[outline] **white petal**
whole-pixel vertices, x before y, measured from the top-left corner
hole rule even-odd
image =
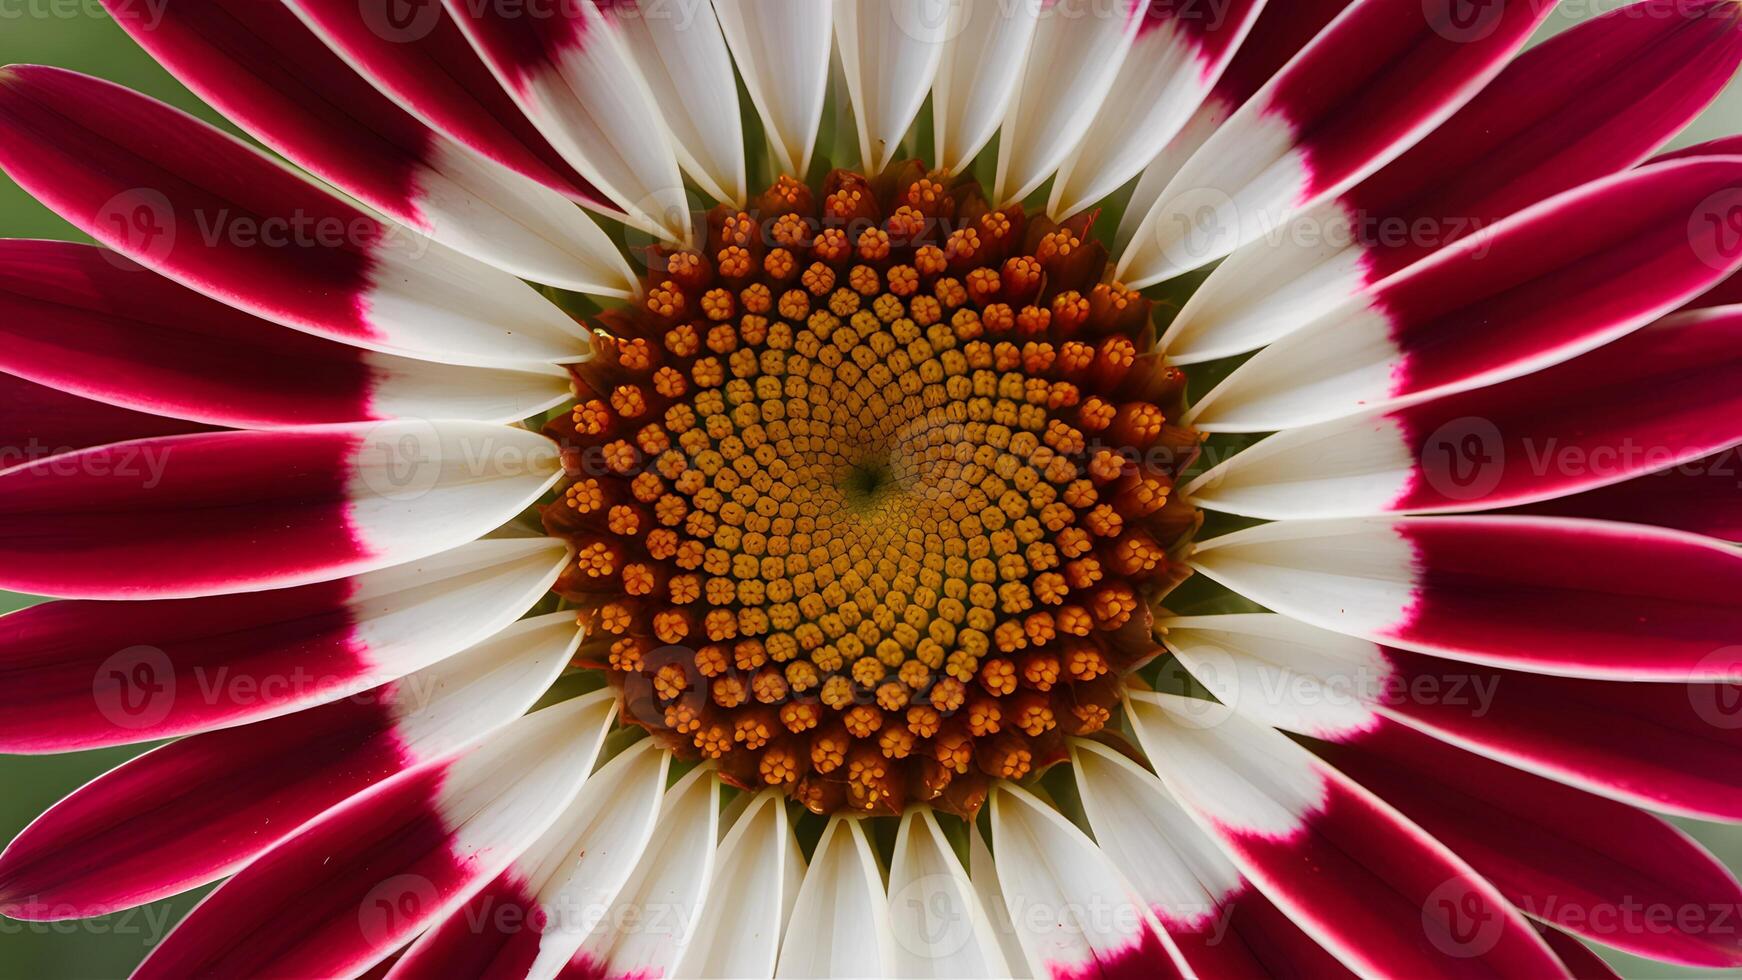
[[[780,956],[776,976],[792,978],[858,977],[892,976],[895,954],[882,873],[861,819],[836,815],[827,824],[799,890]]]
[[[691,940],[714,875],[720,819],[720,783],[712,770],[698,767],[682,778],[666,794],[659,823],[639,865],[615,906],[589,937],[572,962],[593,973],[655,977],[669,975]]]
[[[721,27],[747,89],[763,121],[781,171],[802,179],[809,167],[825,101],[832,48],[832,4],[823,0],[713,0]]]
[[[1410,451],[1411,443],[1396,418],[1382,414],[1370,414],[1277,433],[1244,450],[1198,477],[1184,491],[1193,502],[1210,509],[1266,519],[1308,518],[1387,513],[1412,485],[1422,462]]]
[[[956,0],[948,30],[949,38],[932,91],[937,165],[952,174],[960,173],[989,142],[1003,122],[1015,94],[1035,35],[1044,0],[1002,0],[988,3]]]
[[[1087,132],[1110,89],[1141,24],[1149,0],[1054,0],[1043,12],[1014,102],[1010,106],[1003,124],[994,196],[1001,203],[1021,200],[1043,184]]]
[[[605,12],[617,27],[663,112],[681,166],[709,195],[722,202],[742,206],[747,195],[745,153],[736,82],[729,53],[711,4],[704,2],[676,5],[650,4],[610,6]]]
[[[787,919],[797,895],[804,870],[787,815],[785,797],[775,790],[755,795],[720,844],[714,882],[689,947],[682,956],[672,975],[683,977],[772,977]]]
[[[897,836],[889,883],[889,920],[894,939],[893,976],[918,978],[993,978],[1009,975],[997,937],[966,872],[929,807],[914,806],[904,813]]]
[[[893,157],[931,87],[938,68],[952,16],[951,0],[885,0],[867,3],[861,0],[835,0],[835,28],[846,85],[855,110],[864,173],[881,173]]]

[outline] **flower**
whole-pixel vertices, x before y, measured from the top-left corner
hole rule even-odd
[[[48,753],[174,738],[56,804],[0,855],[0,912],[56,920],[123,909],[227,878],[144,962],[138,975],[392,976],[1577,974],[1605,970],[1578,938],[1685,965],[1742,964],[1736,878],[1651,811],[1742,820],[1735,682],[1742,659],[1742,532],[1726,455],[1742,442],[1742,146],[1732,140],[1653,157],[1738,71],[1742,42],[1734,0],[1640,0],[1519,54],[1554,5],[1536,0],[885,2],[579,0],[551,3],[105,2],[120,24],[200,97],[336,193],[205,124],[105,81],[42,66],[0,71],[0,168],[104,246],[0,242],[1,369],[21,452],[0,475],[0,586],[59,598],[0,620],[0,747]]]

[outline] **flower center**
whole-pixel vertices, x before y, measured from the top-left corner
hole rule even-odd
[[[1060,756],[1063,736],[1097,732],[1117,708],[1120,677],[1155,653],[1148,603],[1178,577],[1168,552],[1195,527],[1195,513],[1171,494],[1174,479],[1196,451],[1197,434],[1169,422],[1183,396],[1183,377],[1150,352],[1149,302],[1122,287],[1098,283],[1106,253],[1076,229],[986,207],[973,183],[950,187],[912,166],[875,181],[841,171],[829,177],[819,214],[808,187],[783,179],[749,212],[715,212],[704,251],[662,255],[642,306],[601,317],[599,356],[576,370],[580,401],[548,430],[564,445],[572,481],[545,514],[546,528],[575,542],[578,561],[556,586],[592,629],[583,659],[608,671],[625,696],[625,715],[688,755],[716,760],[726,777],[747,787],[783,786],[812,810],[893,813],[914,798],[965,813],[977,808],[987,778],[1021,778]]]

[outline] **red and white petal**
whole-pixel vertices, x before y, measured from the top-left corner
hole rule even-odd
[[[837,815],[830,819],[811,858],[785,933],[775,977],[801,978],[895,976],[896,941],[892,935],[887,896],[877,856],[861,818]]]
[[[591,219],[554,190],[500,167],[430,129],[370,85],[281,3],[235,0],[196,4],[170,4],[148,11],[123,0],[105,0],[112,17],[161,64],[226,117],[306,169],[395,220],[465,254],[525,278],[578,291],[619,296],[633,295],[633,276],[618,248]]]
[[[1028,980],[1036,975],[1029,969],[1028,957],[1018,936],[1004,895],[1001,888],[996,867],[979,825],[969,826],[969,854],[968,871],[971,885],[975,896],[986,915],[1012,980]]]
[[[670,976],[692,937],[692,929],[710,892],[720,834],[720,782],[712,770],[701,766],[680,779],[665,795],[658,824],[633,875],[614,904],[572,959],[563,976],[658,977]]]
[[[893,959],[887,964],[889,976],[917,978],[991,978],[1010,976],[997,936],[966,871],[929,806],[911,806],[903,815],[895,842],[888,887],[888,924],[894,938]]]
[[[284,0],[334,51],[396,103],[438,132],[494,161],[592,208],[620,219],[601,194],[554,149],[501,86],[438,0]]]
[[[480,541],[416,562],[346,579],[289,589],[190,599],[135,601],[73,600],[41,604],[0,618],[0,662],[10,682],[0,689],[0,749],[10,753],[43,754],[149,741],[263,720],[354,695],[428,667],[506,628],[545,593],[570,558],[561,541],[536,539]]]
[[[1181,132],[1211,92],[1265,5],[1265,0],[1237,0],[1208,9],[1182,0],[1152,0],[1134,43],[1086,135],[1056,173],[1047,211],[1058,218],[1085,210],[1139,174]]]
[[[556,445],[528,430],[483,423],[393,421],[378,423],[186,435],[97,447],[0,472],[0,586],[12,590],[67,598],[178,598],[289,587],[334,579],[434,555],[477,538],[520,514],[561,477]]]
[[[937,166],[953,175],[964,171],[991,140],[1007,116],[1034,41],[1042,4],[1033,2],[1014,3],[952,3],[947,42],[933,87],[933,113]]]
[[[680,13],[661,4],[634,2],[599,5],[601,13],[618,31],[649,88],[675,143],[673,148],[682,167],[708,195],[721,202],[742,206],[748,194],[744,140],[736,80],[730,55],[711,3],[701,2],[682,7]]]
[[[1525,913],[1601,943],[1656,960],[1714,968],[1742,965],[1742,937],[1716,917],[1742,905],[1742,884],[1710,853],[1661,818],[1468,753],[1398,726],[1388,726],[1369,735],[1315,748],[1318,754],[1394,806],[1466,860]]]
[[[1345,517],[1397,512],[1440,512],[1492,508],[1560,497],[1688,462],[1742,444],[1742,309],[1690,311],[1672,316],[1578,358],[1508,382],[1403,408],[1277,433],[1204,474],[1187,491],[1202,506],[1268,519]]]
[[[148,439],[208,431],[203,424],[159,416],[76,395],[0,371],[0,432],[0,472],[118,440]]]
[[[491,364],[580,360],[588,355],[588,332],[522,281],[422,237],[376,219],[299,177],[259,151],[176,109],[111,83],[60,69],[16,65],[0,72],[0,166],[37,199],[80,229],[139,263],[223,302],[282,324],[354,345],[433,360]]]
[[[552,145],[640,228],[679,243],[688,240],[689,210],[672,141],[650,87],[642,78],[626,44],[594,2],[572,4],[543,16],[528,16],[525,10],[475,5],[462,0],[445,0],[446,8],[499,81]]]
[[[1742,959],[1742,942],[1672,910],[1724,908],[1742,899],[1742,886],[1712,857],[1669,825],[1634,808],[1689,791],[1688,772],[1702,772],[1708,787],[1737,774],[1734,761],[1705,764],[1736,747],[1727,731],[1701,736],[1686,689],[1671,690],[1667,699],[1643,685],[1577,681],[1477,668],[1374,646],[1271,615],[1187,618],[1168,623],[1168,646],[1226,707],[1260,723],[1316,737],[1314,751],[1403,813],[1473,866],[1525,912],[1643,956],[1704,965],[1732,965]],[[1628,790],[1640,785],[1657,788],[1656,799],[1643,799]],[[1597,784],[1605,799],[1565,783]],[[1586,696],[1607,686],[1613,693],[1591,705]],[[1719,802],[1718,796],[1695,792],[1701,803]]]
[[[657,822],[671,755],[646,738],[628,748],[600,768],[556,823],[488,886],[413,944],[388,973],[395,980],[457,976],[557,976],[598,920],[608,912],[641,857]]]
[[[1108,976],[1180,977],[1188,975],[1184,961],[1147,906],[1106,853],[1054,808],[1012,783],[994,783],[989,798],[992,845],[996,850],[995,870],[1008,913],[1033,976],[1066,980],[1079,977]]]
[[[545,832],[583,788],[616,708],[610,692],[600,692],[528,715],[480,746],[453,759],[401,774],[333,809],[257,859],[208,896],[149,956],[134,976],[141,978],[268,973],[287,976],[336,976],[360,973],[466,902]]]
[[[1390,162],[1438,126],[1485,86],[1554,8],[1534,0],[1507,0],[1487,5],[1472,17],[1449,2],[1401,4],[1384,0],[1357,0],[1222,127],[1179,172],[1148,213],[1118,267],[1118,277],[1136,287],[1147,286],[1200,267],[1280,226],[1289,216],[1341,192]]]
[[[522,622],[463,654],[345,700],[241,728],[192,736],[151,751],[94,780],[41,815],[0,854],[0,909],[16,919],[63,919],[100,915],[154,901],[230,874],[305,822],[386,777],[440,759],[525,712],[561,673],[580,638],[571,613],[561,613]]]
[[[1620,483],[1520,508],[1515,512],[1543,516],[1622,521],[1676,529],[1734,542],[1742,542],[1742,452],[1730,450]]]
[[[1177,363],[1192,363],[1251,351],[1299,329],[1425,257],[1521,209],[1581,184],[1633,166],[1682,129],[1718,95],[1742,62],[1742,30],[1717,0],[1694,6],[1675,0],[1651,0],[1590,20],[1523,54],[1452,118],[1395,161],[1353,188],[1293,221],[1286,229],[1242,247],[1213,272],[1170,325],[1161,343]]]
[[[1043,7],[1020,81],[1003,121],[993,196],[1000,202],[1020,201],[1039,188],[1059,167],[1094,125],[1097,111],[1107,97],[1143,23],[1150,0],[1049,0]]]
[[[262,428],[406,417],[472,418],[501,422],[523,420],[571,398],[569,376],[557,367],[522,370],[449,365],[377,353],[284,328],[200,295],[105,249],[67,242],[4,240],[0,248],[0,368],[44,385],[129,409],[224,426]],[[152,428],[117,423],[111,431],[78,447],[196,430],[200,427],[166,422]]]
[[[1433,517],[1419,518],[1284,522],[1248,529],[1197,545],[1192,566],[1256,603],[1312,625],[1392,646],[1467,661],[1553,673],[1600,675],[1642,670],[1679,679],[1726,679],[1734,668],[1735,655],[1720,663],[1711,656],[1742,636],[1742,608],[1733,601],[1742,586],[1742,554],[1711,539],[1661,529],[1603,522],[1510,517]]]
[[[900,149],[902,141],[932,87],[951,26],[952,0],[886,0],[876,3],[862,3],[857,0],[835,0],[834,25],[846,86],[856,118],[863,171],[868,174],[882,173]]]
[[[1080,740],[1072,743],[1072,766],[1085,811],[1098,846],[1125,875],[1174,941],[1194,974],[1203,977],[1255,977],[1294,974],[1321,977],[1346,975],[1342,965],[1296,927],[1261,894],[1255,891],[1226,856],[1167,793],[1157,778],[1117,751],[1102,743]]]
[[[1742,250],[1711,239],[1707,222],[1742,204],[1742,158],[1700,158],[1655,165],[1597,181],[1527,209],[1437,253],[1354,302],[1277,342],[1245,363],[1194,407],[1192,420],[1209,431],[1274,431],[1407,404],[1495,383],[1543,369],[1625,335],[1684,303],[1742,265]]]
[[[1468,865],[1390,807],[1276,731],[1251,723],[1226,707],[1157,694],[1132,693],[1126,707],[1144,749],[1169,791],[1222,846],[1240,869],[1297,924],[1357,972],[1381,975],[1558,975],[1558,963],[1525,920]]]
[[[1196,113],[1144,169],[1123,214],[1115,238],[1115,254],[1123,254],[1140,225],[1175,175],[1239,107],[1243,105],[1354,0],[1295,0],[1285,3],[1266,3],[1251,30]]]
[[[1318,629],[1282,616],[1265,614],[1180,618],[1166,623],[1168,647],[1224,704],[1265,724],[1337,742],[1375,740],[1402,724],[1472,752],[1623,803],[1702,819],[1737,820],[1742,813],[1742,725],[1737,724],[1736,651],[1717,650],[1713,656],[1732,672],[1724,682],[1661,683],[1678,679],[1674,673],[1644,669],[1633,674],[1659,683],[1583,679],[1485,667],[1400,650]],[[1575,662],[1557,668],[1579,669]]]
[[[672,974],[678,976],[770,977],[774,973],[785,927],[792,913],[805,873],[803,858],[796,845],[783,794],[767,790],[748,800],[719,846],[712,882],[687,946]]]
[[[822,116],[829,77],[833,40],[833,4],[822,0],[712,0],[719,22],[745,87],[763,123],[779,172],[803,179],[808,171]]]

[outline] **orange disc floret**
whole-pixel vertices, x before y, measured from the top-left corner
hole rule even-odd
[[[1118,711],[1120,678],[1154,653],[1149,610],[1182,574],[1176,551],[1195,521],[1172,487],[1199,440],[1179,424],[1184,378],[1151,355],[1150,301],[1103,278],[1106,254],[1080,221],[1063,228],[1014,207],[990,211],[973,183],[904,165],[874,180],[838,171],[817,188],[783,177],[745,210],[720,209],[708,218],[705,248],[666,254],[644,284],[642,305],[613,311],[597,323],[600,357],[575,369],[577,403],[547,426],[573,476],[543,513],[548,531],[572,540],[575,556],[555,587],[598,643],[582,650],[624,692],[624,716],[688,759],[716,759],[721,776],[743,787],[779,786],[813,812],[895,813],[911,799],[968,815],[985,799],[987,779],[1023,779],[1061,758],[1061,737],[1103,730]]]

